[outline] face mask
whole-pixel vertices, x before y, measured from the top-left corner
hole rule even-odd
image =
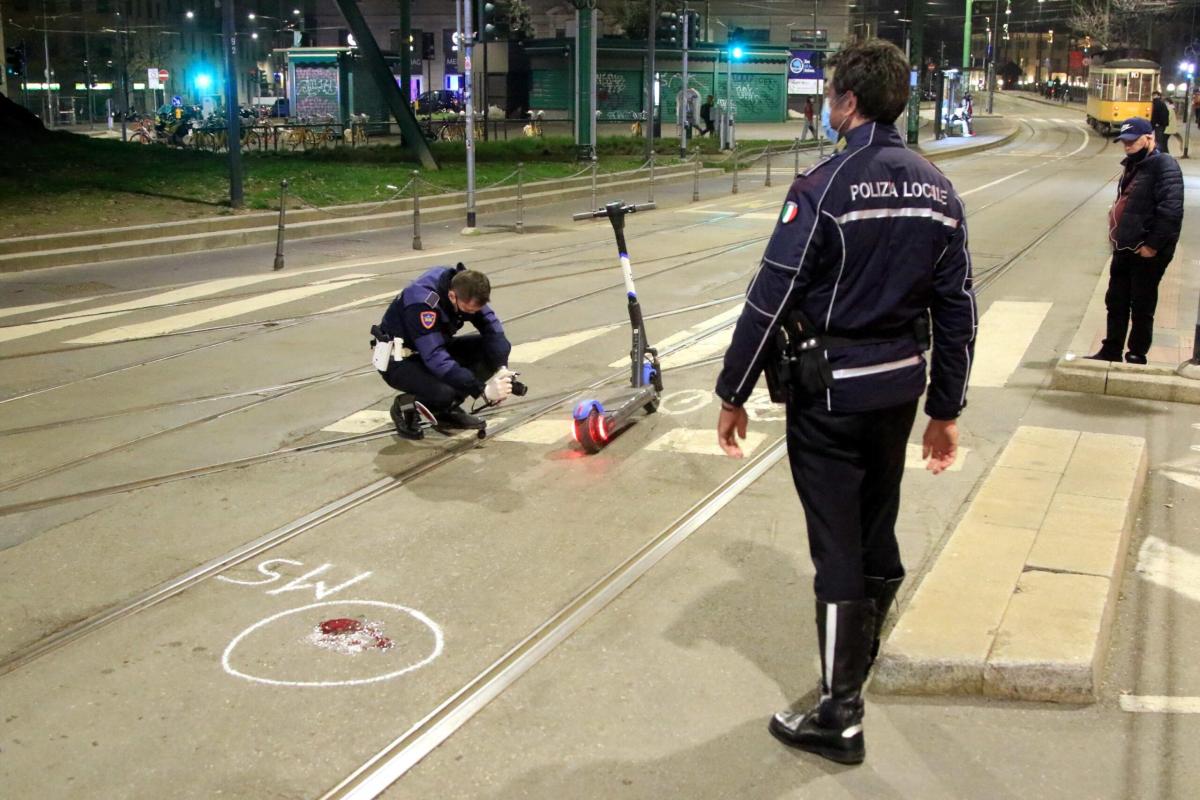
[[[840,102],[845,97],[844,93],[835,98],[826,100],[822,105],[821,122],[823,132],[826,137],[832,144],[836,145],[841,137],[840,130],[833,128],[831,124],[830,111],[832,105]]]

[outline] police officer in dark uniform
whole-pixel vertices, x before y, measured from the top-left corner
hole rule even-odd
[[[485,422],[460,407],[467,396],[482,397],[494,405],[511,395],[514,374],[506,368],[511,347],[500,322],[489,306],[491,286],[485,274],[467,269],[461,263],[454,267],[434,267],[420,276],[394,299],[372,333],[384,346],[376,351],[375,365],[390,386],[413,397],[397,396],[390,413],[399,435],[411,439],[423,438],[412,398],[434,413],[440,428],[481,430]],[[466,322],[471,322],[479,333],[454,336]]]
[[[926,382],[926,350],[933,345],[923,451],[935,475],[953,464],[957,448],[956,418],[963,409],[977,323],[963,204],[944,174],[906,147],[894,123],[908,101],[909,64],[893,44],[876,39],[845,48],[830,63],[836,70],[827,85],[831,127],[846,140],[845,148],[801,174],[792,185],[758,271],[752,282],[715,390],[723,403],[718,422],[718,441],[729,456],[742,456],[736,437],[745,437],[748,416],[743,407],[765,366],[776,399],[786,385],[788,453],[794,479],[805,513],[811,555],[816,569],[814,585],[822,671],[820,700],[811,710],[778,712],[770,721],[770,731],[783,742],[843,763],[860,763],[864,759],[862,686],[877,651],[884,618],[905,575],[895,534],[907,441]]]

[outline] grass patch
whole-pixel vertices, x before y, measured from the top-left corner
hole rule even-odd
[[[0,164],[0,238],[103,227],[158,223],[233,212],[228,205],[228,162],[226,154],[138,145],[55,132],[39,143],[20,147],[19,157],[6,157]],[[400,145],[383,143],[359,148],[344,147],[297,153],[243,152],[245,207],[250,210],[278,208],[279,182],[287,178],[293,207],[303,202],[321,206],[384,200],[396,195],[388,186],[404,187],[419,166]],[[483,189],[508,177],[522,161],[525,180],[532,182],[569,176],[587,167],[576,160],[576,148],[570,136],[478,142],[476,148],[476,187]],[[463,191],[466,184],[465,148],[461,142],[435,142],[431,147],[442,169],[421,172],[423,178],[444,191]],[[606,173],[634,169],[643,164],[644,140],[627,136],[601,137],[597,144],[599,171]],[[655,144],[661,165],[677,163],[678,139],[660,139]],[[725,157],[710,137],[698,141],[706,164],[721,164]],[[743,151],[766,143],[744,142]]]

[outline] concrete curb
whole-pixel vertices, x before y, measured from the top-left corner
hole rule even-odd
[[[932,152],[919,151],[929,161],[934,162],[951,158],[971,155],[1009,144],[1020,132],[1019,126],[1014,125],[1011,131],[997,141],[967,146],[948,151]]]
[[[1195,404],[1200,404],[1200,380],[1179,375],[1179,368],[1159,364],[1135,365],[1118,362],[1095,361],[1085,358],[1093,346],[1094,332],[1104,328],[1106,315],[1104,297],[1107,287],[1107,274],[1102,271],[1091,299],[1067,354],[1055,364],[1049,388],[1058,390],[1107,395],[1117,397]]]
[[[900,694],[975,694],[1011,699],[1079,703],[1093,702],[1101,679],[1131,532],[1148,468],[1144,438],[1022,426],[1018,429],[971,503],[939,557],[911,599],[878,657],[872,687],[875,691]]]

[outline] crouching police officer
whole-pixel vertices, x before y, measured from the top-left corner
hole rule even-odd
[[[434,267],[420,276],[392,301],[379,325],[371,329],[377,343],[373,363],[391,387],[411,397],[397,396],[390,413],[400,437],[422,439],[418,415],[412,400],[423,405],[436,417],[438,428],[483,430],[486,422],[460,407],[467,396],[484,397],[491,404],[497,404],[512,394],[514,374],[506,368],[511,348],[500,322],[489,306],[491,285],[485,274],[468,269],[461,263],[454,267]],[[454,336],[469,320],[479,333]]]
[[[877,39],[847,47],[829,62],[836,70],[828,85],[831,126],[846,140],[846,148],[799,175],[790,190],[739,319],[715,390],[723,402],[717,426],[719,443],[729,456],[742,457],[736,436],[745,437],[748,416],[743,407],[765,365],[773,398],[786,400],[788,457],[804,511],[815,572],[816,615],[822,672],[820,701],[810,710],[778,712],[770,721],[770,731],[785,743],[843,763],[860,763],[864,757],[862,688],[878,648],[883,621],[905,575],[895,535],[907,441],[926,382],[926,348],[933,346],[923,452],[934,475],[953,464],[957,447],[956,418],[964,406],[977,318],[962,202],[948,180],[922,157],[907,149],[893,123],[906,106],[910,65],[894,45]]]

